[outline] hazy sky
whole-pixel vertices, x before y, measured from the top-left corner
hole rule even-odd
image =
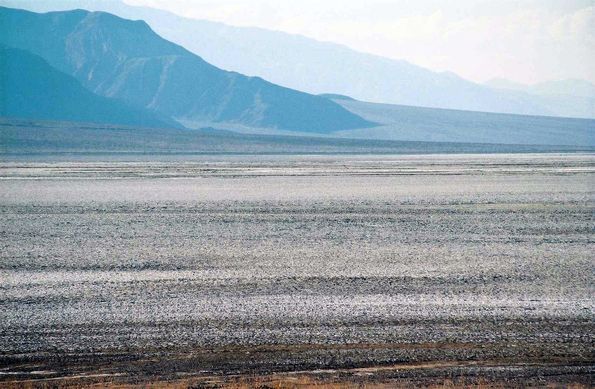
[[[497,76],[519,82],[530,83],[553,79],[582,78],[595,82],[595,0],[399,0],[124,0],[128,4],[149,6],[165,9],[183,16],[219,21],[238,26],[254,26],[300,34],[321,40],[341,43],[361,51],[398,59],[403,59],[434,70],[449,70],[469,79],[481,82]]]

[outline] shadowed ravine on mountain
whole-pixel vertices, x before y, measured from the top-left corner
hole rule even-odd
[[[118,124],[142,127],[173,128],[182,126],[171,120],[145,109],[131,107],[120,101],[96,95],[82,87],[76,79],[53,68],[41,58],[26,51],[8,48],[0,44],[0,73],[2,77],[0,100],[0,116],[35,119],[60,120],[113,124]]]

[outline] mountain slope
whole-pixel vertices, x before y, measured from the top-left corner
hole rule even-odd
[[[565,95],[595,99],[595,85],[585,80],[573,79],[550,81],[543,82],[531,85],[522,84],[499,78],[495,78],[486,82],[487,85],[494,88],[502,89],[519,90],[538,95]]]
[[[565,80],[551,81],[539,83],[531,86],[530,88],[530,92],[543,95],[567,95],[585,97],[595,99],[595,85],[587,81],[576,79],[567,79]]]
[[[369,103],[341,98],[334,100],[349,110],[367,119],[382,123],[378,127],[367,129],[344,131],[338,132],[337,135],[352,138],[412,141],[459,142],[481,143],[563,145],[586,146],[595,147],[595,120],[589,119],[565,118],[477,112]]]
[[[104,96],[121,99],[135,106],[145,107],[187,123],[233,122],[248,126],[265,127],[304,132],[326,132],[365,127],[373,125],[328,99],[277,86],[259,78],[252,78],[219,69],[181,47],[160,38],[145,22],[125,20],[107,13],[80,10],[42,14],[0,7],[0,43],[26,50],[41,56],[58,69],[77,78],[88,90]]]
[[[84,122],[119,124],[143,127],[158,127],[163,128],[180,126],[166,120],[162,120],[152,113],[145,110],[132,108],[119,101],[95,95],[82,87],[77,80],[53,68],[40,57],[21,50],[0,46],[0,116],[7,117],[30,118],[52,120],[64,120]]]
[[[503,90],[512,95],[520,96],[528,94],[541,105],[564,116],[575,117],[587,117],[591,118],[595,117],[595,85],[585,80],[577,80],[573,79],[543,82],[532,85],[527,85],[516,83],[503,79],[492,79],[485,84],[491,87]]]

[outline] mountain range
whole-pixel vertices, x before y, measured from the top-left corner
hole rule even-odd
[[[330,99],[301,92],[273,84],[257,77],[249,77],[217,68],[189,51],[158,36],[145,22],[126,20],[108,13],[79,10],[40,14],[11,8],[0,8],[0,44],[27,51],[42,58],[55,69],[75,78],[88,90],[100,96],[119,100],[133,107],[152,111],[183,122],[188,125],[225,122],[254,127],[262,127],[305,132],[328,132],[373,126],[373,124],[348,111]],[[40,89],[38,93],[43,96],[47,91]]]
[[[237,27],[215,22],[185,18],[160,10],[144,7],[133,7],[116,0],[78,0],[42,2],[26,0],[0,0],[0,3],[41,10],[82,8],[110,12],[125,18],[145,20],[159,35],[188,49],[218,67],[266,79],[274,83],[313,94],[330,93],[347,95],[362,101],[476,111],[571,117],[595,118],[595,94],[582,95],[571,88],[565,93],[550,94],[546,96],[527,90],[513,90],[488,84],[483,85],[466,80],[450,72],[434,72],[401,60],[395,60],[359,52],[338,44],[317,41],[306,37],[258,28]]]
[[[156,136],[166,130],[190,131],[211,126],[228,138],[232,133],[221,130],[266,135],[286,135],[340,138],[406,141],[477,143],[490,144],[593,146],[595,142],[595,120],[469,111],[365,102],[338,93],[310,94],[274,84],[259,77],[250,77],[214,66],[190,51],[159,36],[143,20],[128,20],[108,13],[83,10],[59,11],[40,14],[23,10],[0,7],[0,117],[71,122],[70,128],[86,128],[91,123],[131,126],[137,128],[159,128]],[[490,88],[519,96],[530,95],[543,101],[558,96],[588,98],[592,92],[588,83],[577,81],[525,86],[495,79]],[[320,78],[314,71],[304,83]],[[129,9],[138,10],[117,2],[105,2]],[[102,133],[111,137],[121,134],[110,130]],[[418,82],[413,73],[406,82]],[[123,137],[119,136],[106,142],[119,142]],[[312,145],[324,142],[311,138]],[[140,9],[153,14],[162,11]],[[432,92],[420,90],[419,96]]]

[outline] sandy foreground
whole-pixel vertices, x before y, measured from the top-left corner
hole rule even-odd
[[[0,180],[0,387],[106,386],[205,387],[487,387],[560,386],[593,387],[594,370],[594,329],[593,205],[595,156],[586,154],[519,154],[515,155],[194,157],[186,159],[105,162],[93,160],[1,162]]]

